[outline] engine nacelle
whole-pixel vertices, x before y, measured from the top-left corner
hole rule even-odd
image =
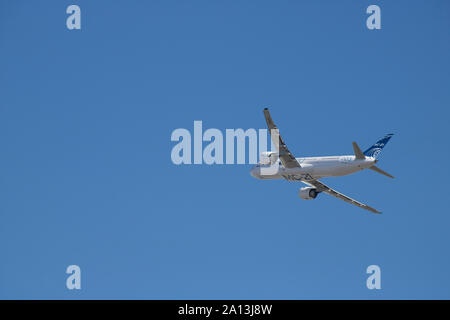
[[[260,155],[260,163],[266,165],[270,165],[274,164],[278,160],[279,156],[277,152],[262,152]]]
[[[299,190],[299,197],[304,200],[311,200],[316,198],[318,193],[316,188],[310,187],[304,187]]]

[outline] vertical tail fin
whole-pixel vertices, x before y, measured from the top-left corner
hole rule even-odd
[[[372,157],[376,159],[381,152],[385,145],[386,145],[393,135],[394,134],[388,134],[383,137],[383,138],[379,140],[372,146],[364,152],[364,155],[368,157]]]

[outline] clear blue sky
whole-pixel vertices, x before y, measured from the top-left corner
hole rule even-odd
[[[0,298],[78,298],[213,299],[222,298],[287,299],[320,298],[450,298],[449,170],[450,64],[450,1],[24,1],[0,0],[0,194]],[[194,120],[202,120],[205,128],[265,128],[262,109],[268,106],[291,151],[297,156],[351,154],[354,139],[365,149],[386,133],[396,133],[381,155],[380,167],[397,177],[393,180],[371,171],[323,180],[331,186],[384,212],[377,216],[322,193],[314,202],[298,199],[298,183],[283,181],[259,181],[249,176],[250,165],[176,166],[170,160],[172,130],[179,128],[192,129]],[[373,263],[382,267],[382,291],[367,290],[365,269]],[[67,291],[65,268],[74,263],[82,269],[82,290]],[[366,28],[366,7],[372,3],[381,6],[382,30],[370,31]],[[82,11],[82,31],[71,31],[66,29],[67,5],[78,4]]]

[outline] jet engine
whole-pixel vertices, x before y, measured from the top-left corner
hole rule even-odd
[[[316,198],[318,193],[316,188],[310,187],[304,187],[299,190],[299,197],[304,200],[311,200]]]

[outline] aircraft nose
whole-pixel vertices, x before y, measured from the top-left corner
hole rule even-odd
[[[252,167],[252,169],[250,171],[250,175],[255,178],[258,178],[257,169],[256,167]]]

